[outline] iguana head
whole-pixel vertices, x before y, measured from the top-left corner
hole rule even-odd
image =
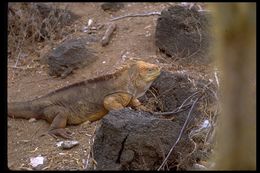
[[[160,74],[161,69],[158,65],[149,63],[142,61],[135,61],[132,65],[129,72],[130,72],[131,80],[132,83],[137,91],[136,96],[139,97],[145,93],[152,83]]]
[[[136,61],[136,67],[137,73],[139,76],[139,80],[142,80],[146,82],[150,82],[156,79],[160,74],[160,69],[161,69],[158,65],[149,63],[142,61]]]

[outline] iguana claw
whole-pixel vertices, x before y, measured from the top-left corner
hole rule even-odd
[[[72,137],[72,132],[69,131],[65,129],[52,129],[54,130],[49,130],[48,133],[50,135],[56,139],[57,139],[57,136],[59,136],[66,139],[71,139]]]

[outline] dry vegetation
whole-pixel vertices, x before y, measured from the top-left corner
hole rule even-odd
[[[24,57],[33,52],[40,51],[41,46],[39,48],[38,43],[46,44],[62,38],[71,33],[71,31],[66,26],[77,16],[71,15],[66,9],[66,5],[63,10],[57,5],[53,3],[49,4],[29,3],[9,3],[8,10],[8,58],[16,59],[14,67],[17,67],[20,59]]]

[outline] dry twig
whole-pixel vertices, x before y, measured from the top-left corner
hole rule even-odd
[[[108,44],[113,33],[116,29],[116,27],[117,27],[115,23],[110,23],[103,37],[102,38],[101,42],[102,46],[106,46]]]
[[[166,115],[179,113],[184,111],[192,104],[190,103],[189,103],[185,105],[183,104],[187,102],[187,100],[191,98],[200,92],[201,91],[198,91],[192,94],[192,95],[185,99],[181,105],[182,106],[180,106],[174,110],[169,112],[154,112],[155,115]]]
[[[168,112],[153,112],[153,114],[158,115],[167,115],[176,114],[182,112],[186,110],[190,107],[191,103],[189,103],[185,105],[181,107],[181,106],[176,108],[175,110]]]
[[[94,170],[95,170],[97,163],[94,159],[93,146],[95,138],[94,139],[95,135],[94,135],[96,132],[97,124],[95,124],[95,126],[94,130],[90,139],[89,138],[90,151],[87,157],[87,159],[85,163],[84,169],[88,170],[92,165]],[[89,163],[91,164],[89,167]]]
[[[169,152],[163,162],[157,170],[159,171],[165,164],[172,152],[174,148],[177,144],[179,141],[181,137],[188,122],[188,120],[195,105],[199,98],[197,98],[193,103],[193,104],[190,110],[183,126],[177,139],[173,146],[171,148]]]
[[[161,12],[149,12],[147,13],[143,13],[133,14],[129,14],[122,16],[116,17],[111,19],[110,21],[113,21],[121,19],[128,17],[141,17],[155,15],[161,15]]]

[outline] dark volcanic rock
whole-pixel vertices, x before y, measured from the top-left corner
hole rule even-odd
[[[158,99],[159,99],[162,106],[158,105],[157,104],[157,109],[153,111],[162,111],[164,112],[171,111],[180,106],[186,98],[187,98],[197,91],[198,91],[198,85],[200,86],[207,83],[204,81],[192,80],[192,76],[187,73],[183,72],[169,72],[163,71],[160,75],[153,83],[150,87],[151,91],[156,91],[155,94],[157,98]],[[150,92],[146,92],[146,94],[142,97],[139,99],[143,102],[146,102],[149,98],[153,97]]]
[[[168,55],[173,58],[178,58],[192,60],[196,62],[203,63],[210,62],[208,54],[211,40],[210,35],[210,24],[209,20],[210,16],[204,12],[199,12],[194,8],[190,9],[180,6],[172,6],[167,9],[163,10],[160,17],[158,18],[157,23],[155,35],[155,40],[156,45],[160,50]]]
[[[124,4],[122,3],[111,2],[107,2],[102,4],[101,3],[101,7],[104,11],[108,11],[115,12],[119,10],[124,7]]]
[[[94,62],[97,58],[94,51],[87,47],[87,42],[90,39],[86,39],[82,38],[83,39],[75,39],[67,40],[52,51],[50,53],[47,57],[46,59],[49,66],[49,74],[53,76],[60,76],[64,78],[74,71],[74,69],[81,68]]]
[[[112,111],[101,120],[101,124],[97,131],[93,147],[94,158],[97,162],[97,170],[154,170],[158,168],[162,162],[165,155],[170,149],[173,144],[177,139],[181,127],[180,125],[169,120],[156,118],[150,114],[145,112],[139,112],[126,108],[119,111]],[[188,150],[188,148],[182,148],[183,141],[187,140],[187,136],[184,135],[178,146],[176,146],[176,151]]]

